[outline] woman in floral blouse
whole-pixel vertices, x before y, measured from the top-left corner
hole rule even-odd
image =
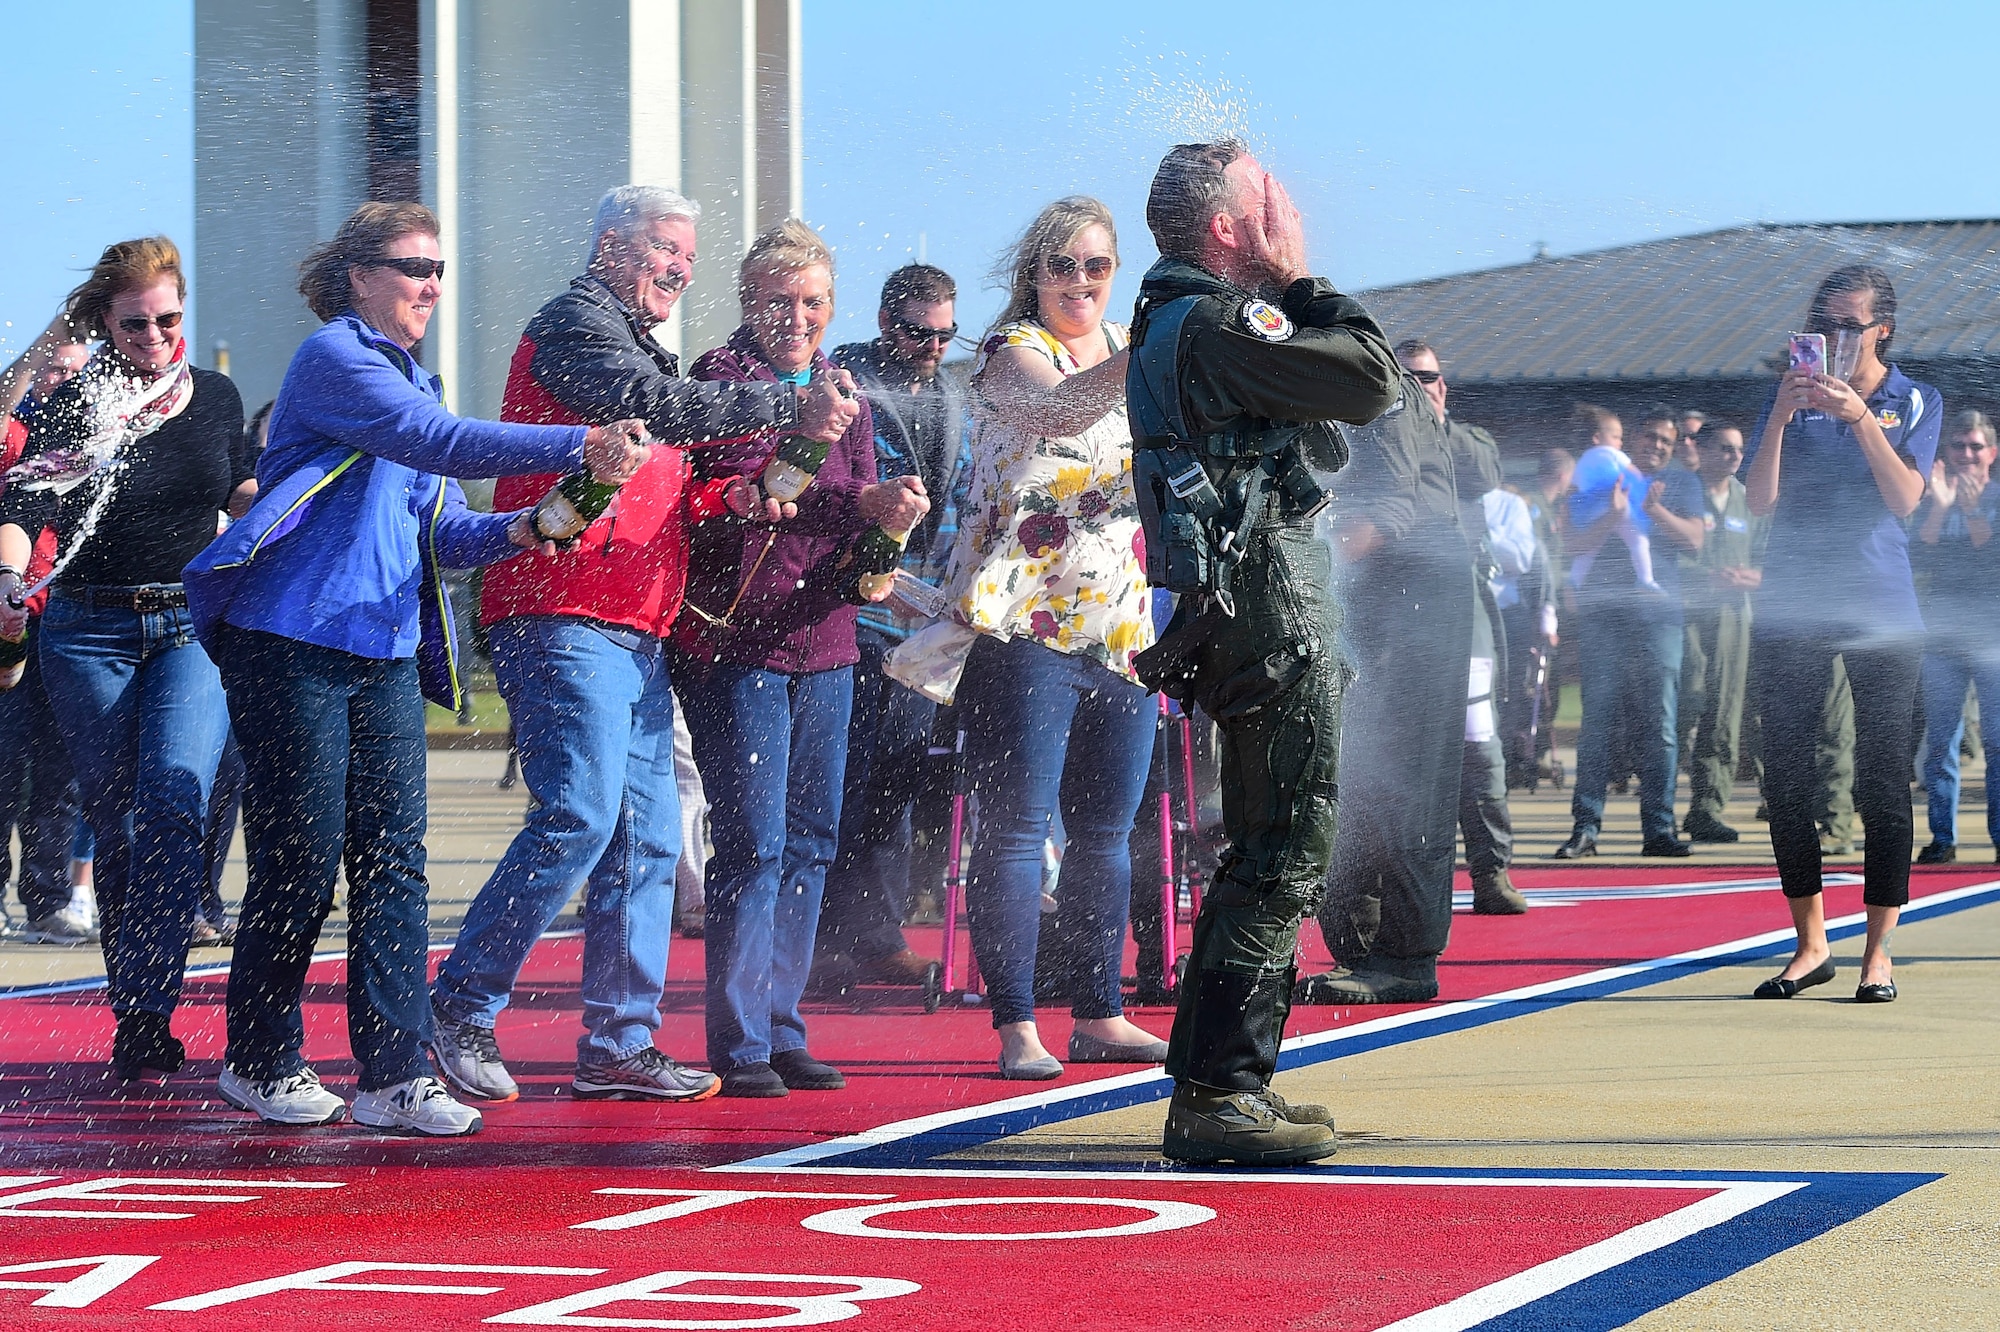
[[[971,773],[981,801],[982,833],[972,853],[968,899],[973,941],[988,988],[1004,1078],[1051,1079],[1062,1072],[1037,1035],[1033,998],[1044,845],[1058,811],[1069,840],[1060,887],[1073,967],[1071,1060],[1152,1063],[1165,1057],[1166,1044],[1122,1017],[1120,975],[1130,889],[1129,840],[1153,746],[1154,702],[1135,682],[1131,658],[1152,643],[1123,391],[1125,330],[1103,320],[1118,260],[1113,219],[1100,202],[1075,196],[1049,205],[1002,260],[1011,300],[984,345],[974,376],[975,472],[949,580],[958,616],[978,632],[956,694],[966,722]]]

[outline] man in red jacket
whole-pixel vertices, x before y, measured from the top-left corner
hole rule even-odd
[[[584,882],[583,1033],[571,1086],[577,1097],[694,1101],[715,1094],[716,1078],[682,1066],[654,1048],[671,931],[680,824],[672,756],[674,706],[662,644],[682,603],[691,525],[784,517],[746,477],[693,483],[685,447],[776,430],[832,441],[841,438],[859,409],[834,386],[698,383],[680,378],[678,360],[652,336],[691,282],[699,207],[668,189],[628,185],[608,192],[598,205],[590,269],[530,319],[511,364],[501,415],[511,421],[582,424],[641,418],[656,442],[651,459],[568,549],[549,558],[529,554],[488,570],[482,600],[498,685],[511,710],[524,776],[537,803],[473,905],[434,986],[430,1053],[444,1079],[463,1094],[505,1102],[519,1095],[500,1055],[493,1029],[529,949]],[[514,508],[534,503],[561,478],[544,475],[502,479],[494,502]]]

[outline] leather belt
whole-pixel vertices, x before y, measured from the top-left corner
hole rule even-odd
[[[121,609],[143,614],[187,608],[187,593],[182,584],[151,584],[135,586],[90,586],[78,588],[56,588],[51,591],[53,596],[80,602],[90,609]]]

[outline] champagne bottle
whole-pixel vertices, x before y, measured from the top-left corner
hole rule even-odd
[[[873,601],[893,580],[915,522],[898,531],[879,524],[870,528],[857,540],[849,557],[856,574],[857,599],[864,602]]]
[[[539,539],[567,543],[579,536],[604,512],[620,487],[616,484],[596,481],[586,470],[565,475],[536,505],[531,518],[531,528]]]
[[[830,443],[810,439],[801,435],[793,435],[782,441],[775,454],[762,473],[762,488],[768,498],[784,503],[795,501],[810,485],[830,450]]]
[[[813,440],[800,435],[792,435],[783,440],[762,473],[761,484],[766,497],[781,503],[794,502],[809,487],[830,450],[831,443]],[[851,400],[854,395],[843,385],[836,383],[834,388],[844,398]]]

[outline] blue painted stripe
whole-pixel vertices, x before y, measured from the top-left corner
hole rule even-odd
[[[1279,1058],[1281,1072],[1470,1029],[1791,951],[1789,941],[1749,946],[1703,958],[1646,966],[1643,970],[1535,997],[1497,1001],[1384,1030],[1287,1050]],[[1172,1081],[1161,1078],[962,1121],[901,1139],[803,1163],[846,1167],[905,1168],[934,1164],[938,1156],[1020,1134],[1031,1129],[1166,1099],[1172,1094]],[[1949,901],[1930,903],[1918,900],[1903,910],[1903,922],[1946,916],[2000,900],[2000,883]],[[1859,921],[1828,929],[1830,941],[1863,936],[1866,925]]]
[[[1857,1218],[1899,1196],[1944,1176],[1930,1173],[1859,1173],[1813,1175],[1807,1187],[1478,1324],[1482,1332],[1607,1332]]]

